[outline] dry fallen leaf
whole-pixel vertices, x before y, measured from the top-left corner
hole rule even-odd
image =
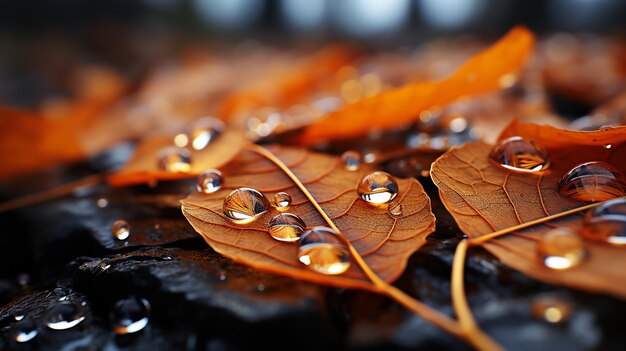
[[[163,134],[146,138],[138,145],[132,158],[119,170],[108,177],[108,183],[113,186],[123,186],[143,183],[147,184],[162,180],[170,180],[192,178],[207,169],[216,168],[226,163],[236,156],[247,142],[239,131],[232,129],[227,129],[201,150],[185,149],[191,157],[190,168],[183,172],[174,172],[163,169],[160,165],[160,154],[162,150],[174,146],[174,139],[177,134]]]
[[[362,200],[356,192],[357,184],[363,176],[373,171],[364,167],[355,172],[345,169],[340,158],[312,152],[298,148],[286,148],[275,146],[269,150],[287,165],[313,196],[322,208],[380,278],[388,282],[397,278],[403,271],[408,257],[425,243],[425,237],[434,230],[434,217],[431,211],[429,199],[416,179],[398,179],[399,191],[396,201],[401,204],[403,214],[396,216],[389,214],[386,206],[375,207]],[[212,194],[195,192],[182,201],[182,211],[192,225],[215,250],[232,259],[258,269],[333,286],[375,290],[374,286],[353,260],[348,271],[340,275],[331,276],[321,274],[309,269],[297,260],[297,244],[276,241],[268,233],[268,221],[279,213],[274,206],[252,223],[241,225],[232,222],[223,215],[223,203],[226,196],[234,189],[241,187],[252,187],[260,191],[271,201],[275,193],[285,191],[291,195],[292,203],[287,211],[300,217],[309,229],[316,226],[328,226],[324,220],[295,184],[277,165],[253,151],[246,150],[221,169],[224,181],[223,188]]]
[[[614,165],[622,171],[626,171],[626,126],[592,132],[582,132],[558,129],[553,127],[513,122],[501,135],[501,139],[516,135],[535,142],[548,150],[551,163],[550,168],[541,174],[516,173],[497,166],[487,158],[493,146],[482,142],[470,143],[458,148],[451,149],[434,163],[431,170],[432,179],[439,188],[441,198],[463,232],[472,240],[487,234],[585,205],[586,204],[563,196],[558,193],[558,179],[575,165],[588,161],[606,161]],[[626,294],[626,271],[621,267],[626,263],[623,248],[591,241],[584,241],[589,254],[587,260],[579,266],[568,270],[558,271],[545,267],[537,256],[536,251],[537,240],[548,231],[556,227],[581,228],[582,214],[576,214],[538,225],[484,242],[483,246],[506,264],[532,277],[554,284],[561,284],[591,291],[607,293],[624,298]]]
[[[492,46],[470,59],[450,77],[440,82],[427,81],[414,83],[348,104],[329,114],[307,128],[302,136],[301,143],[311,144],[324,140],[352,137],[364,134],[373,129],[385,129],[402,126],[416,119],[421,111],[437,106],[444,106],[462,97],[477,95],[499,89],[503,84],[515,79],[527,58],[532,52],[534,44],[534,36],[524,27],[516,27]]]

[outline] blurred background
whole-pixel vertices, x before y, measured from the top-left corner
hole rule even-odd
[[[34,107],[43,96],[63,93],[63,86],[53,72],[63,73],[67,67],[79,63],[103,63],[120,69],[129,78],[143,74],[147,63],[168,55],[185,43],[221,43],[243,45],[267,43],[277,46],[308,42],[317,43],[351,41],[382,49],[414,46],[438,36],[461,35],[477,35],[490,40],[499,36],[515,24],[525,24],[541,36],[562,31],[623,36],[625,26],[626,0],[557,0],[535,1],[511,0],[276,0],[150,0],[136,1],[112,0],[80,1],[19,0],[0,2],[0,104],[16,107]]]

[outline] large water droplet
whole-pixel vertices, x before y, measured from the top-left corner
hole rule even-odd
[[[572,313],[573,308],[569,299],[553,294],[543,294],[534,298],[531,303],[531,314],[536,318],[554,324],[567,322]]]
[[[190,172],[191,168],[191,153],[186,149],[178,147],[167,147],[159,152],[159,155],[158,159],[159,163],[159,167],[163,170],[173,173],[186,173]]]
[[[350,267],[350,256],[348,248],[345,246],[335,231],[330,228],[324,227],[316,227],[303,233],[298,243],[299,245],[298,257],[299,261],[311,269],[320,273],[331,275],[343,274]]]
[[[280,211],[284,211],[285,210],[290,206],[292,199],[290,194],[286,192],[279,192],[275,194],[273,199],[275,208]]]
[[[206,117],[195,122],[190,133],[190,137],[191,143],[192,148],[196,150],[202,150],[208,146],[213,140],[219,136],[224,129],[224,123],[220,120],[216,118],[210,117]]]
[[[392,201],[389,205],[388,207],[388,211],[391,215],[396,216],[401,216],[402,214],[402,207],[400,203],[396,201]]]
[[[581,164],[573,168],[562,177],[559,182],[559,193],[579,201],[591,202],[604,201],[619,197],[626,195],[626,177],[615,167],[605,162],[596,161]]]
[[[38,332],[38,327],[36,321],[28,317],[21,320],[10,327],[10,332],[11,336],[16,342],[20,343],[24,343],[29,341],[33,339],[37,336]]]
[[[587,212],[583,224],[583,235],[587,238],[603,241],[615,245],[626,245],[626,198],[620,198],[607,201],[594,208]]]
[[[82,323],[85,319],[85,308],[79,301],[71,301],[65,300],[56,304],[46,311],[44,318],[45,323],[48,328],[55,330],[64,330],[72,328]]]
[[[213,169],[209,169],[201,173],[198,177],[196,185],[196,191],[208,194],[213,193],[220,189],[223,183],[222,174],[219,170]]]
[[[582,263],[585,259],[586,253],[582,236],[570,230],[563,228],[557,228],[548,232],[538,241],[536,246],[537,254],[543,265],[549,268],[559,270],[572,268]]]
[[[225,199],[223,205],[223,211],[227,218],[238,224],[245,224],[253,221],[269,209],[269,203],[265,196],[257,190],[250,188],[239,188],[232,191]]]
[[[381,204],[386,203],[395,198],[398,192],[398,184],[392,176],[384,172],[373,172],[362,179],[358,186],[357,191],[363,200],[372,204]]]
[[[507,169],[520,172],[538,172],[546,169],[549,165],[548,153],[540,146],[531,141],[522,138],[518,136],[514,136],[507,139],[503,140],[496,145],[490,153],[489,158],[497,164]]]
[[[138,332],[144,329],[148,325],[151,309],[149,302],[146,299],[134,297],[130,297],[119,301],[115,305],[113,310],[111,313],[111,320],[113,324],[114,332],[121,335],[126,334],[130,334]]]
[[[125,240],[129,237],[130,233],[130,225],[127,221],[123,220],[117,220],[112,224],[111,231],[112,233],[116,239],[121,240]]]
[[[353,171],[358,170],[359,167],[361,162],[361,156],[358,152],[349,150],[343,153],[341,156],[342,161],[346,170]]]
[[[304,221],[296,215],[289,213],[282,213],[271,219],[268,226],[268,231],[273,238],[280,241],[293,242],[298,240],[306,227]]]

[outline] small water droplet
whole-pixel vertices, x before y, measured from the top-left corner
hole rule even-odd
[[[178,133],[174,138],[174,144],[178,147],[179,147],[183,148],[187,146],[189,142],[189,139],[187,135],[183,133]]]
[[[586,253],[582,236],[568,229],[562,228],[556,228],[546,233],[537,243],[536,250],[542,264],[551,269],[560,270],[572,268],[577,266],[583,262],[586,256]]]
[[[99,198],[96,203],[97,207],[102,208],[106,208],[108,205],[108,200],[105,198]]]
[[[58,303],[48,309],[44,316],[45,323],[48,328],[55,330],[66,330],[77,326],[85,320],[85,309],[83,305],[77,301],[72,301],[66,300]]]
[[[626,199],[621,198],[609,200],[590,210],[586,214],[583,223],[583,228],[582,233],[586,238],[603,241],[615,245],[626,245]]]
[[[394,216],[401,216],[402,214],[402,207],[400,203],[395,201],[393,201],[389,204],[388,209],[389,213]]]
[[[225,199],[223,205],[223,211],[227,218],[238,224],[244,224],[252,222],[262,214],[266,212],[269,207],[269,203],[265,196],[257,190],[250,188],[239,188],[232,191]]]
[[[292,199],[290,194],[286,192],[279,192],[275,194],[273,199],[275,207],[280,211],[284,211],[285,210],[290,206]]]
[[[605,143],[604,148],[609,149],[613,148],[612,147],[612,144],[606,144]]]
[[[130,334],[138,332],[144,329],[148,324],[151,311],[151,307],[149,303],[146,299],[134,297],[131,297],[121,300],[116,303],[111,314],[111,319],[113,326],[114,332],[119,335]]]
[[[557,324],[566,322],[570,317],[573,311],[573,307],[570,300],[555,294],[541,294],[533,299],[531,303],[531,314],[536,318],[550,323]]]
[[[468,124],[466,119],[462,116],[458,115],[454,115],[447,117],[447,126],[450,131],[454,133],[461,133],[467,129],[468,128]]]
[[[262,292],[265,291],[266,287],[264,286],[266,285],[260,284],[258,285],[257,285],[256,289],[258,292]]]
[[[107,258],[104,258],[100,261],[99,266],[99,267],[101,271],[105,271],[109,269],[111,266],[111,260]]]
[[[223,282],[227,280],[227,277],[226,272],[222,271],[220,271],[219,276],[218,275],[219,280]]]
[[[368,151],[370,152],[365,152],[363,155],[363,162],[370,164],[374,163],[378,158],[378,154],[377,153],[373,151]]]
[[[111,231],[112,233],[116,239],[121,240],[125,240],[129,237],[130,233],[130,224],[125,220],[117,220],[112,224]]]
[[[159,166],[161,169],[171,173],[186,173],[190,172],[191,168],[191,153],[187,149],[176,147],[167,147],[160,151],[158,159],[159,161]]]
[[[331,275],[336,275],[344,273],[350,267],[350,255],[348,250],[335,231],[330,228],[324,227],[316,227],[303,233],[298,243],[299,244],[298,259],[309,268],[320,273]]]
[[[280,241],[291,242],[297,241],[302,233],[303,233],[306,226],[303,220],[299,217],[290,213],[283,213],[277,215],[269,221],[268,230],[273,238]]]
[[[11,326],[10,331],[11,336],[16,342],[20,343],[24,343],[29,341],[35,338],[38,334],[38,329],[36,321],[31,318],[24,318]]]
[[[220,189],[223,183],[222,174],[219,170],[213,169],[209,169],[211,170],[206,170],[199,175],[197,181],[196,186],[196,190],[199,192],[208,194],[213,193]]]
[[[358,170],[361,160],[361,156],[358,152],[350,150],[345,152],[341,155],[341,159],[343,163],[346,170],[353,171]]]
[[[381,204],[386,203],[395,198],[398,192],[398,184],[392,176],[384,172],[374,172],[364,177],[360,182],[358,186],[357,191],[363,200],[371,204]]]
[[[547,153],[542,147],[531,141],[515,136],[499,142],[490,153],[489,158],[497,164],[507,169],[522,172],[538,172],[546,169],[549,165],[549,161]]]
[[[581,164],[573,168],[562,177],[559,182],[559,193],[579,201],[592,202],[604,201],[616,198],[626,196],[626,177],[615,167],[605,162],[595,161]]]
[[[206,148],[211,142],[221,134],[224,129],[224,123],[220,120],[216,118],[210,117],[206,117],[195,122],[190,133],[190,137],[191,143],[192,148],[196,150],[202,150]]]
[[[20,310],[17,310],[12,313],[14,314],[12,314],[15,321],[21,321],[26,315],[24,311]]]

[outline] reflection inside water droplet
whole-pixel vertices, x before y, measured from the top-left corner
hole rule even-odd
[[[164,170],[171,173],[187,173],[191,171],[191,153],[187,149],[176,147],[167,147],[159,152],[158,160],[160,169]]]
[[[619,169],[605,162],[598,161],[594,161],[577,165],[561,178],[559,182],[559,193],[579,201],[591,202],[604,201],[625,196],[626,194],[626,178]]]
[[[225,199],[223,205],[223,211],[227,218],[236,223],[240,224],[244,224],[252,222],[262,214],[266,212],[269,207],[269,203],[263,194],[256,190],[251,188],[239,188],[232,191]]]
[[[626,245],[626,199],[623,198],[609,200],[590,210],[586,213],[583,225],[583,234],[586,238],[603,241],[613,245]]]
[[[44,318],[47,327],[54,330],[64,330],[72,328],[83,322],[85,318],[85,308],[79,301],[71,301],[65,300],[56,304],[46,311]]]
[[[197,180],[196,187],[196,191],[207,194],[213,193],[220,189],[223,183],[222,174],[219,170],[213,169],[209,169],[211,170],[206,170],[199,175]]]
[[[392,176],[384,172],[373,172],[362,179],[359,184],[357,190],[362,199],[371,204],[381,204],[386,203],[395,198],[398,192],[398,184]]]
[[[111,231],[112,233],[116,239],[121,240],[125,240],[129,237],[130,233],[130,225],[127,221],[123,220],[117,220],[112,224]]]
[[[299,217],[290,213],[282,213],[271,219],[268,226],[268,231],[273,238],[280,241],[293,242],[298,240],[303,232],[306,226],[303,220]]]
[[[496,145],[490,153],[489,158],[498,165],[510,170],[521,172],[538,172],[546,169],[549,165],[548,153],[540,146],[531,141],[522,138],[518,136],[514,136],[507,139],[503,140]]]
[[[118,301],[115,305],[111,314],[111,319],[114,332],[119,335],[136,333],[144,329],[148,325],[151,309],[149,302],[146,299],[134,297],[131,297]]]
[[[298,257],[299,261],[311,269],[320,273],[331,275],[343,274],[350,267],[350,255],[348,250],[334,230],[326,227],[316,227],[303,233],[298,243],[299,245]]]
[[[577,233],[565,228],[557,228],[551,230],[542,236],[538,242],[536,248],[538,257],[545,266],[552,269],[559,270],[567,269],[575,267],[581,264],[586,257],[586,253],[582,236]]]

